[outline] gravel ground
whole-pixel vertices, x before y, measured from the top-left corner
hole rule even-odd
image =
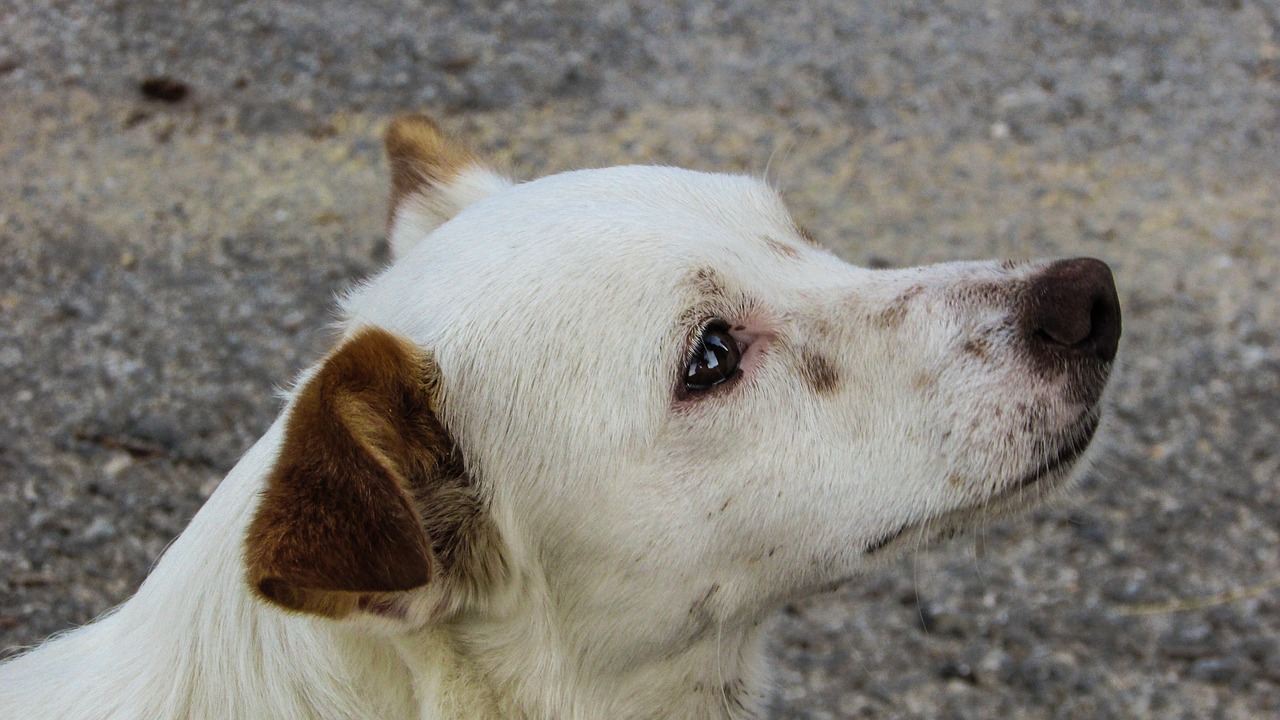
[[[381,227],[386,181],[378,134],[391,113],[424,107],[522,177],[582,166],[644,161],[769,175],[787,194],[799,218],[848,260],[882,267],[963,258],[1098,255],[1114,265],[1126,315],[1122,360],[1098,464],[1063,503],[903,560],[846,589],[787,608],[778,621],[778,718],[1280,718],[1280,238],[1280,6],[1246,0],[1140,3],[1042,0],[778,4],[767,2],[451,2],[169,3],[0,0],[0,491],[0,649],[25,644],[90,619],[124,599],[279,408],[273,392],[325,348],[332,295],[386,262]]]

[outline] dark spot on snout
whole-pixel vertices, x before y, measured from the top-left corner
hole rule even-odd
[[[991,355],[991,342],[987,338],[981,337],[973,337],[966,341],[962,348],[964,353],[981,361],[986,361],[990,359]]]
[[[1018,283],[1008,282],[984,281],[961,285],[955,295],[955,299],[964,307],[975,305],[998,306],[1006,305],[1015,299],[1021,291]]]
[[[1091,258],[1078,258],[1055,262],[1029,280],[1019,318],[1031,352],[1040,361],[1058,365],[1065,361],[1089,360],[1111,362],[1115,357],[1121,332],[1121,317],[1118,297],[1110,268],[1102,261]]]
[[[823,354],[807,349],[802,355],[800,371],[801,377],[814,392],[821,395],[834,393],[840,383],[840,376],[839,369]]]

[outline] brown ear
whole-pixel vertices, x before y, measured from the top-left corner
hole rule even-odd
[[[411,344],[379,329],[367,329],[354,336],[333,353],[298,395],[287,422],[283,444],[246,537],[246,560],[249,584],[264,598],[285,608],[339,618],[383,593],[409,590],[426,584],[432,577],[435,558],[412,497],[414,484],[437,473],[444,463],[456,462],[452,443],[438,419],[439,372],[432,360]]]
[[[450,140],[432,119],[422,114],[409,114],[394,119],[386,132],[384,143],[391,174],[391,189],[388,216],[388,229],[393,257],[400,257],[425,236],[469,204],[509,186],[511,181],[489,168],[465,146]]]

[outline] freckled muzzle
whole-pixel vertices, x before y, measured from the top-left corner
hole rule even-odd
[[[924,520],[907,521],[868,542],[863,551],[871,556],[909,536],[928,539],[952,534],[991,513],[1035,503],[1042,495],[1030,492],[1030,487],[1056,483],[1067,477],[1092,440],[1099,423],[1099,400],[1116,355],[1121,331],[1121,314],[1112,272],[1104,262],[1089,257],[1055,261],[1035,271],[1007,296],[1012,302],[1010,317],[1022,358],[1038,381],[1028,382],[1018,403],[1023,442],[1010,441],[1006,451],[1026,463],[1024,471],[971,483],[970,496],[955,507],[936,513]],[[967,340],[965,352],[988,361],[996,351],[980,337]],[[991,443],[971,437],[963,442],[991,448]],[[981,469],[970,471],[976,480],[982,473]]]

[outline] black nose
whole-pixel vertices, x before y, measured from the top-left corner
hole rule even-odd
[[[1110,361],[1115,357],[1121,330],[1121,317],[1118,298],[1111,270],[1105,262],[1091,258],[1077,258],[1054,262],[1031,279],[1023,310],[1022,319],[1031,349],[1038,354],[1064,359],[1089,358]]]

